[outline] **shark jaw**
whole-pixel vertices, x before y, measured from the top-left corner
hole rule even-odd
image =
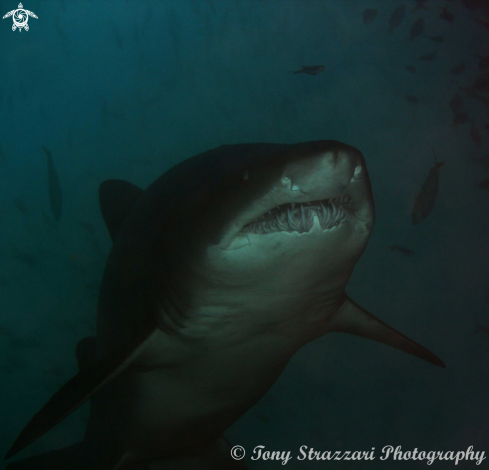
[[[328,230],[338,226],[351,220],[351,215],[347,209],[351,204],[351,200],[349,196],[340,197],[302,203],[289,203],[278,206],[259,217],[252,222],[244,226],[241,233],[245,233],[264,234],[276,232],[297,232],[300,234],[319,229]]]

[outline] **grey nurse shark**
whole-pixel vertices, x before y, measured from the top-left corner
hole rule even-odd
[[[344,290],[373,230],[374,210],[371,189],[364,158],[357,149],[339,142],[329,140],[294,144],[251,144],[222,146],[189,159],[171,168],[144,191],[129,183],[111,179],[100,186],[101,211],[113,241],[100,290],[96,337],[83,338],[77,346],[78,374],[68,381],[29,422],[6,455],[9,459],[90,399],[91,410],[84,440],[78,444],[11,463],[6,469],[137,470],[243,469],[245,463],[233,460],[222,433],[260,399],[277,379],[295,352],[305,344],[329,332],[347,332],[380,341],[444,368],[444,363],[429,351],[371,315],[348,298]]]

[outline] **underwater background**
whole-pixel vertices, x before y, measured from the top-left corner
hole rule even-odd
[[[253,142],[290,143],[333,138],[359,148],[366,158],[376,205],[376,226],[366,251],[358,263],[346,292],[360,305],[437,354],[448,366],[444,370],[378,343],[342,334],[331,334],[305,346],[292,360],[274,387],[225,434],[230,443],[247,448],[249,469],[283,468],[279,461],[250,461],[251,449],[260,444],[268,450],[291,450],[295,455],[302,444],[320,450],[369,450],[391,445],[405,450],[473,450],[489,452],[489,182],[489,8],[486,1],[308,0],[121,0],[115,1],[25,0],[24,7],[39,16],[28,20],[29,30],[12,31],[12,17],[0,21],[0,453],[4,455],[22,428],[58,388],[76,373],[75,346],[80,338],[94,334],[98,289],[111,243],[98,206],[98,185],[107,178],[124,179],[144,188],[176,163],[218,145]],[[19,454],[23,457],[69,445],[82,439],[88,414],[87,404]],[[425,469],[426,461],[384,461],[288,462],[288,469]],[[435,162],[434,155],[446,164],[440,169],[439,194],[433,210],[423,222],[413,225],[411,213],[415,199]],[[47,158],[43,146],[50,151],[62,191],[62,213],[58,222],[50,206]],[[1,0],[0,16],[17,8],[17,0]],[[318,74],[294,73],[305,66],[325,66]],[[430,468],[455,468],[454,462],[435,461]],[[461,461],[456,468],[476,468],[475,461]],[[478,468],[489,467],[488,458]]]

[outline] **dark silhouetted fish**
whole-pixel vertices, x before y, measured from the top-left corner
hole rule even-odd
[[[388,32],[393,33],[396,28],[400,26],[405,15],[406,11],[406,7],[405,5],[401,5],[393,12],[389,20],[389,27],[390,25]]]
[[[455,94],[451,101],[450,102],[450,108],[455,115],[458,114],[462,113],[463,111],[464,104],[463,99],[459,94]]]
[[[62,209],[62,195],[61,188],[59,180],[54,164],[51,153],[46,147],[42,146],[43,149],[47,157],[48,177],[48,187],[50,204],[52,212],[56,221],[60,220]]]
[[[469,121],[469,117],[467,113],[463,112],[459,113],[457,113],[454,117],[452,122],[453,126],[456,126],[464,124],[468,122]]]
[[[392,251],[396,251],[406,256],[412,257],[415,253],[411,250],[401,246],[392,246],[388,248]]]
[[[325,67],[322,65],[318,65],[316,66],[302,66],[301,70],[295,71],[290,72],[296,74],[302,73],[309,74],[314,76],[325,70]]]
[[[489,178],[484,180],[478,184],[478,187],[482,189],[489,189]]]
[[[459,75],[463,73],[466,69],[465,63],[461,63],[460,65],[454,66],[450,69],[452,74],[455,75]]]
[[[418,57],[418,60],[429,61],[431,61],[435,59],[437,54],[435,53],[432,53],[428,54],[422,55]]]
[[[423,17],[420,17],[419,19],[415,21],[411,27],[410,31],[410,35],[407,40],[409,40],[413,41],[415,38],[420,36],[424,32],[425,26],[425,21]]]
[[[452,22],[453,22],[455,18],[453,14],[452,13],[448,11],[448,5],[441,7],[442,11],[439,16],[444,20],[451,23]]]
[[[482,141],[480,133],[476,125],[474,120],[472,120],[470,131],[470,135],[472,140],[475,144],[476,146],[481,147],[482,145]]]
[[[436,43],[443,43],[444,41],[444,37],[442,36],[428,36],[428,38],[432,41]]]
[[[430,171],[422,187],[420,192],[416,198],[412,212],[412,220],[413,224],[418,224],[424,221],[432,211],[436,200],[438,196],[439,176],[439,170],[445,163],[444,161],[440,162],[437,162],[435,152],[433,148],[433,152],[435,157],[435,166]]]
[[[489,56],[482,56],[478,54],[475,55],[479,58],[479,71],[483,71],[489,69]]]
[[[412,103],[417,104],[419,101],[415,96],[409,95],[405,95],[406,100]]]
[[[406,70],[407,70],[411,73],[415,74],[417,70],[416,69],[415,67],[408,65],[407,67],[406,65]]]
[[[430,9],[426,7],[425,4],[429,0],[416,0],[416,5],[413,9],[412,12],[414,12],[421,9],[428,10]]]
[[[378,11],[374,9],[365,9],[362,16],[363,16],[363,21],[365,25],[368,25],[372,23],[375,19],[377,17]]]

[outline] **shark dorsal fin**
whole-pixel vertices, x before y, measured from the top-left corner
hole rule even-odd
[[[438,357],[422,346],[386,324],[359,306],[347,297],[343,305],[333,315],[330,319],[330,331],[345,332],[381,342],[396,348],[407,353],[415,356],[440,367],[447,367]]]
[[[103,182],[99,188],[99,199],[102,215],[112,240],[114,239],[123,221],[133,204],[144,191],[131,183],[121,180],[110,179]]]

